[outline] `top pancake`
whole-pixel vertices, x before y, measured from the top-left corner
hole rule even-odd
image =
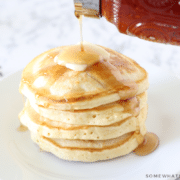
[[[96,107],[105,104],[117,101],[122,100],[128,99],[137,95],[145,91],[148,87],[148,83],[147,72],[134,61],[127,57],[108,48],[102,47],[103,48],[110,53],[110,59],[105,59],[90,66],[84,71],[74,71],[65,67],[54,62],[54,57],[60,53],[65,47],[58,47],[45,52],[37,57],[27,65],[23,72],[20,87],[20,92],[33,101],[37,104],[46,107],[64,110],[83,109],[88,109]]]

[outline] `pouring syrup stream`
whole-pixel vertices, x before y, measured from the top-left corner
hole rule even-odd
[[[80,15],[78,19],[79,21],[80,33],[81,47],[81,51],[84,51],[83,41],[82,28],[82,23],[83,15]]]

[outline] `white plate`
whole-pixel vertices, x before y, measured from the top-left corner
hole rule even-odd
[[[152,81],[149,91],[149,98],[148,102],[149,106],[149,111],[147,121],[147,130],[156,133],[160,139],[160,147],[153,153],[144,157],[139,157],[132,153],[126,156],[107,161],[92,163],[71,162],[62,160],[49,153],[41,152],[38,147],[30,139],[29,132],[19,132],[16,130],[19,125],[18,114],[23,107],[23,100],[22,95],[18,93],[18,88],[21,76],[21,72],[17,72],[0,82],[0,179],[5,180],[10,180],[33,179],[37,180],[54,179],[64,180],[75,179],[99,179],[108,179],[113,180],[122,178],[130,180],[131,179],[147,179],[147,176],[153,176],[153,174],[177,174],[180,170],[180,81],[175,78],[167,76],[161,76],[161,78],[151,78],[150,81]]]

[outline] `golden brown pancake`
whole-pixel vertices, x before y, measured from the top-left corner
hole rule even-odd
[[[95,161],[111,159],[116,157],[125,155],[133,151],[139,144],[143,142],[143,136],[145,135],[133,133],[129,133],[114,139],[97,141],[87,140],[73,140],[53,139],[47,138],[43,136],[39,136],[38,134],[31,134],[31,136],[32,140],[38,144],[42,150],[53,153],[53,154],[62,159],[74,161],[78,161],[93,162]]]
[[[74,139],[100,140],[102,140],[114,138],[136,130],[137,126],[142,125],[140,126],[145,126],[145,122],[147,114],[147,105],[141,109],[140,114],[136,117],[131,117],[125,118],[125,119],[110,125],[103,126],[89,125],[83,125],[69,124],[62,122],[58,121],[54,121],[39,115],[37,112],[35,112],[28,102],[27,102],[25,107],[21,113],[19,117],[20,121],[23,125],[27,126],[30,131],[36,134],[38,133],[39,135],[52,138]]]
[[[27,97],[27,101],[23,110],[19,115],[21,123],[29,128],[32,140],[38,144],[40,148],[53,154],[63,159],[78,161],[85,161],[90,162],[109,159],[130,153],[142,143],[146,132],[145,122],[147,114],[147,89],[149,85],[147,72],[134,61],[127,57],[108,48],[99,46],[98,53],[101,52],[105,55],[101,57],[101,53],[97,55],[96,51],[98,48],[92,49],[93,57],[98,59],[94,59],[86,64],[82,64],[87,61],[83,57],[92,58],[85,51],[81,59],[75,58],[78,63],[69,58],[75,56],[66,56],[66,47],[60,47],[52,49],[41,54],[35,58],[27,65],[22,74],[21,84],[19,89],[21,93]],[[63,61],[64,54],[69,60]],[[68,53],[71,53],[71,47],[68,47]],[[76,46],[73,46],[73,52],[76,51]]]
[[[148,77],[147,72],[134,61],[127,57],[110,49],[103,47],[103,48],[110,53],[110,60],[103,59],[102,61],[96,63],[89,67],[84,71],[74,71],[56,63],[54,61],[55,56],[61,52],[64,47],[57,47],[59,48],[52,49],[38,56],[32,61],[27,65],[23,72],[22,77],[20,88],[20,92],[37,104],[45,107],[59,109],[63,110],[84,109],[90,109],[105,104],[111,103],[119,100],[123,100],[128,99],[143,92],[147,90],[148,86]]]
[[[129,117],[138,115],[140,109],[141,109],[146,105],[147,101],[147,92],[145,92],[141,94],[127,100],[121,100],[111,103],[97,107],[91,109],[75,110],[72,111],[68,110],[64,110],[66,111],[50,108],[45,108],[41,106],[36,105],[35,103],[31,102],[30,103],[34,110],[42,116],[48,118],[52,120],[64,122],[69,124],[90,125],[108,125],[114,123],[115,123]]]

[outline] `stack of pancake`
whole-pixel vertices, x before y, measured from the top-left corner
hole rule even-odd
[[[143,141],[146,131],[145,122],[147,114],[147,95],[148,81],[147,72],[134,61],[119,53],[104,47],[100,47],[109,54],[109,58],[101,57],[99,61],[87,66],[85,70],[81,71],[77,71],[59,64],[55,61],[56,57],[66,49],[66,47],[59,47],[50,50],[38,56],[26,66],[23,72],[20,87],[20,92],[27,97],[25,106],[19,116],[20,122],[30,130],[32,140],[38,144],[42,150],[50,152],[63,159],[77,161],[85,161],[90,162],[109,159],[127,154],[131,152],[139,146]]]

